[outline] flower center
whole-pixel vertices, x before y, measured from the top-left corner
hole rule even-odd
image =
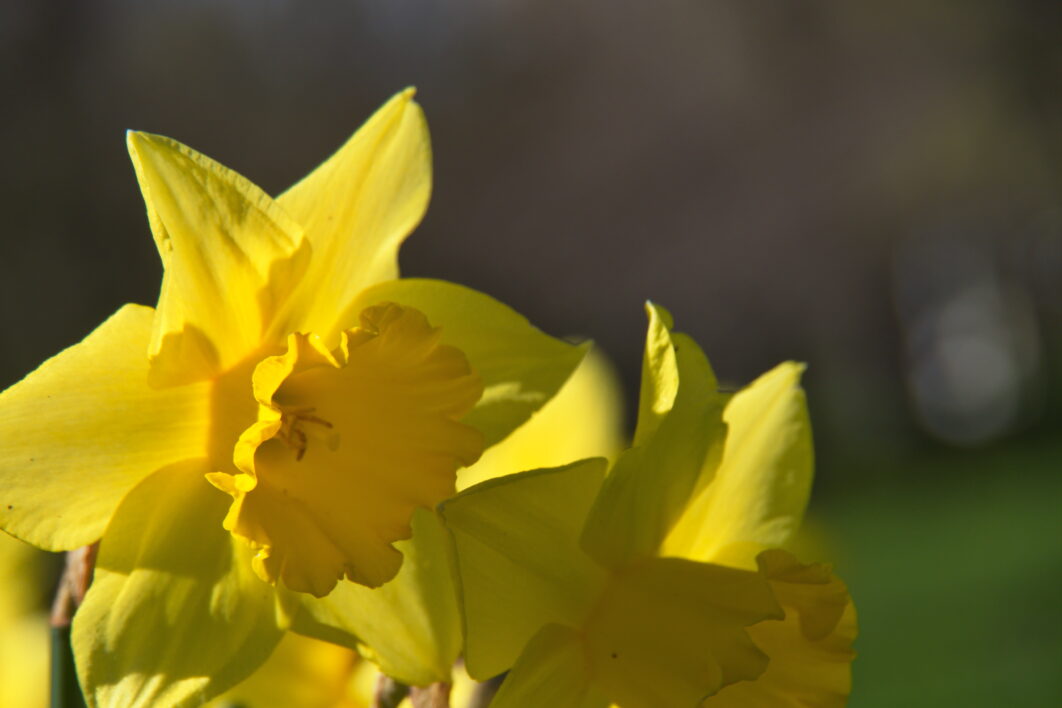
[[[320,428],[330,431],[335,428],[332,423],[313,414],[316,409],[312,407],[306,407],[289,410],[280,407],[282,412],[281,426],[276,435],[277,439],[281,440],[289,446],[294,452],[296,461],[300,461],[304,456],[311,437],[323,440],[332,451],[338,446],[338,436],[334,434],[330,435],[321,435]]]
[[[256,367],[251,381],[258,406],[257,420],[242,432],[232,454],[238,473],[215,472],[207,478],[234,498],[224,526],[258,550],[253,562],[257,574],[271,583],[280,578],[289,588],[323,597],[342,576],[375,587],[395,576],[402,559],[391,543],[410,536],[410,519],[416,506],[431,507],[453,494],[457,467],[475,462],[483,448],[480,432],[460,422],[482,395],[482,385],[460,350],[440,343],[440,334],[418,310],[387,303],[363,310],[360,326],[343,333],[339,347],[330,352],[316,335],[292,334],[285,354],[264,358]]]

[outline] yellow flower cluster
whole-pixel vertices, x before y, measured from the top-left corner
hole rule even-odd
[[[785,549],[805,513],[812,475],[811,434],[797,364],[784,363],[735,395],[722,393],[697,343],[674,331],[669,313],[650,304],[637,430],[624,450],[620,395],[602,358],[539,331],[515,311],[476,291],[442,281],[399,278],[396,252],[425,213],[431,189],[430,145],[423,114],[409,89],[392,98],[330,158],[276,200],[231,170],[169,138],[133,132],[127,141],[165,274],[156,308],[127,304],[85,338],[0,395],[0,528],[40,548],[60,552],[100,541],[93,582],[74,620],[72,642],[81,685],[89,706],[189,706],[212,700],[251,705],[358,706],[371,700],[351,686],[361,656],[399,684],[450,684],[456,664],[480,682],[507,673],[492,707],[833,706],[846,701],[856,619],[846,590],[824,565],[804,565]]]

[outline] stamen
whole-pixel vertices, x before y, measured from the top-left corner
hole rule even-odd
[[[295,461],[301,461],[305,454],[310,437],[302,427],[303,422],[313,424],[330,430],[334,428],[333,424],[329,421],[312,414],[316,409],[312,407],[305,407],[296,409],[282,410],[282,426],[276,436],[295,451]],[[337,442],[334,436],[328,436],[312,435],[316,438],[323,438],[330,449],[334,449]]]

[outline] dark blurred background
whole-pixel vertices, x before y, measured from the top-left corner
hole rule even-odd
[[[456,0],[300,3],[289,0],[228,0],[57,2],[6,0],[0,4],[0,146],[0,383],[8,385],[86,333],[125,301],[154,304],[161,272],[123,140],[127,127],[168,134],[231,166],[276,195],[317,164],[394,91],[416,84],[433,132],[436,188],[427,219],[401,252],[404,274],[447,278],[485,291],[515,307],[551,333],[591,336],[612,356],[635,397],[647,297],[664,304],[703,345],[722,380],[737,387],[785,358],[809,362],[807,385],[817,437],[818,477],[811,523],[856,597],[862,624],[852,706],[1050,706],[1062,703],[1062,251],[1062,4],[1052,0],[890,0],[801,2],[668,0],[631,4],[606,1]]]

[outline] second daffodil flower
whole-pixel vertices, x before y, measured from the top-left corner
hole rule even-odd
[[[672,332],[669,314],[651,305],[637,428],[632,447],[620,456],[606,476],[606,461],[593,459],[482,482],[441,505],[442,515],[453,539],[464,622],[466,668],[479,681],[509,671],[491,707],[561,706],[575,708],[728,708],[844,705],[848,692],[856,617],[846,589],[823,565],[804,565],[780,548],[800,525],[811,482],[811,438],[797,364],[784,363],[732,397],[719,393],[709,364],[692,338]]]
[[[165,272],[157,308],[126,305],[80,343],[58,355],[0,396],[0,527],[48,551],[69,549],[102,540],[93,584],[74,621],[73,640],[81,683],[91,704],[109,706],[191,705],[218,693],[261,665],[308,598],[326,597],[338,582],[379,586],[397,574],[403,558],[391,544],[410,535],[413,510],[434,505],[454,492],[456,471],[523,422],[559,388],[585,351],[543,335],[515,312],[480,293],[440,281],[397,279],[397,248],[424,215],[431,188],[429,139],[422,112],[408,90],[390,100],[337,153],[275,201],[240,175],[171,139],[133,132],[127,141]],[[327,635],[326,623],[314,622],[314,630]]]

